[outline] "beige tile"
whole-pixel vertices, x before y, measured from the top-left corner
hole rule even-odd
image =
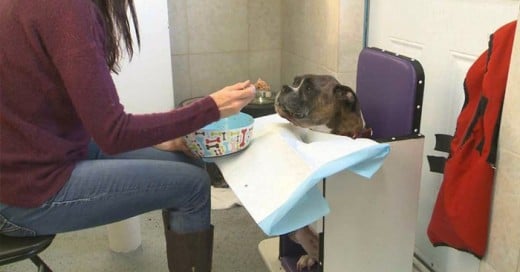
[[[209,94],[226,86],[248,79],[248,53],[242,53],[203,54],[190,56],[190,75],[192,82],[192,94],[195,96],[200,96]]]
[[[303,4],[307,3],[300,0],[283,0],[281,6],[282,12],[282,44],[283,50],[296,54],[297,49],[300,45],[299,40],[300,40],[299,33],[303,33],[305,29],[303,22],[305,18],[301,8],[299,8],[299,4]]]
[[[307,74],[324,74],[333,76],[337,78],[338,77],[338,73],[329,69],[329,68],[317,63],[308,60],[301,57],[287,52],[282,52],[282,84],[292,83],[294,77],[298,75]]]
[[[360,0],[350,1],[352,0],[340,0],[340,16],[339,21],[340,25],[339,30],[339,58],[338,69],[341,73],[357,71],[357,62],[359,54],[363,46],[364,9],[364,1]]]
[[[365,13],[364,9],[365,1],[363,0],[340,0],[340,12],[339,16],[340,30],[340,35],[347,41],[363,42],[364,19]]]
[[[282,37],[283,49],[316,64],[323,66],[332,71],[337,71],[338,59],[339,19],[339,0],[315,1],[284,1],[282,5],[283,23]]]
[[[515,43],[511,60],[509,75],[504,104],[501,126],[499,145],[503,148],[508,149],[520,155],[520,128],[519,123],[520,109],[517,104],[520,99],[520,28],[517,28]]]
[[[481,262],[480,265],[479,272],[499,272],[489,264],[485,262]]]
[[[498,271],[494,269],[491,265],[484,261],[480,263],[480,265],[479,272],[496,272]]]
[[[250,0],[248,6],[249,37],[249,50],[264,50],[281,49],[282,44],[281,41],[281,28],[282,30],[281,21],[281,0]]]
[[[517,271],[515,272],[520,272],[520,252],[519,254],[517,264]]]
[[[248,25],[247,0],[221,0],[217,1],[211,0],[199,0],[197,1],[187,1],[187,10],[190,53],[194,54],[205,53],[244,51],[248,49]]]
[[[350,87],[355,91],[356,91],[356,77],[357,73],[355,70],[354,72],[338,73],[338,77],[337,79],[344,85],[346,85]]]
[[[518,180],[510,180],[518,175],[518,171],[513,169],[511,165],[519,165],[520,158],[514,154],[506,151],[501,151],[499,161],[500,161],[499,170],[496,177],[489,238],[488,251],[486,258],[487,262],[498,271],[515,271],[518,263],[518,256],[520,253],[520,216],[520,198]],[[510,170],[516,173],[509,173]]]
[[[520,154],[520,124],[519,120],[520,112],[520,108],[516,105],[517,101],[520,101],[520,88],[516,90],[509,87],[505,102],[502,117],[499,144],[500,148],[502,148],[513,151],[517,154]]]
[[[305,61],[300,57],[292,53],[286,51],[282,51],[282,72],[281,79],[282,85],[287,84],[291,84],[295,76],[300,75],[305,73],[304,67]]]
[[[300,48],[302,45],[301,39],[297,33],[303,31],[300,29],[302,25],[297,23],[298,21],[295,15],[292,14],[287,16],[283,19],[282,38],[281,37],[282,43],[282,50],[293,55],[297,55],[301,58],[303,58],[303,54],[301,53],[302,49]]]
[[[308,11],[309,17],[313,19],[309,21],[307,26],[308,34],[302,37],[305,50],[303,56],[307,57],[309,61],[314,62],[325,67],[330,70],[334,71],[338,71],[338,58],[339,36],[339,0],[328,0],[324,3],[316,1],[312,1]]]
[[[520,173],[519,169],[520,161],[520,155],[504,149],[500,148],[498,153],[497,164],[497,179],[496,190],[515,196],[520,199]],[[520,205],[518,210],[520,211]]]
[[[173,81],[174,89],[174,99],[175,105],[177,105],[184,100],[193,97],[191,90],[191,82],[189,64],[189,55],[177,55],[172,58]]]
[[[172,53],[174,55],[179,55],[188,54],[189,50],[188,36],[187,17],[186,0],[168,0],[169,17],[170,39],[171,39]]]
[[[255,81],[259,78],[266,80],[271,86],[272,91],[279,91],[281,87],[281,50],[271,50],[267,51],[254,51],[249,53],[249,80]]]
[[[357,71],[359,55],[363,47],[361,43],[350,42],[352,43],[344,45],[342,43],[340,46],[341,50],[339,52],[338,68],[340,73],[351,73]]]
[[[326,60],[323,64],[326,68],[337,73],[338,71],[339,41],[339,17],[340,5],[339,0],[327,0],[327,5],[326,10],[322,14],[326,15],[320,18],[324,18],[324,27],[327,31],[327,35],[324,40],[325,42],[324,46],[325,50],[323,53],[323,58]],[[317,32],[323,31],[323,29],[316,29]]]
[[[507,246],[502,245],[507,242],[507,238],[499,235],[491,234],[488,247],[488,251],[486,259],[486,263],[498,271],[515,271],[517,268],[518,259],[518,255],[520,252],[518,248],[511,248]]]
[[[511,84],[507,91],[506,96],[504,102],[504,106],[502,116],[500,133],[499,140],[499,147],[505,149],[510,150],[516,154],[520,154],[520,124],[519,119],[520,113],[520,109],[517,104],[517,101],[520,101],[520,84],[518,84],[518,87],[514,87],[514,84]],[[520,80],[520,76],[516,79]],[[515,81],[511,80],[510,83]]]
[[[338,73],[335,71],[329,69],[331,68],[321,65],[321,64],[310,61],[305,61],[304,68],[305,73],[309,74],[313,74],[330,75],[334,77],[338,78]]]

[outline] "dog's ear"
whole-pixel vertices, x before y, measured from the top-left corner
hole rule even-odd
[[[350,87],[343,85],[337,84],[334,88],[333,92],[336,99],[347,102],[349,104],[354,104],[357,102],[357,98],[354,92]]]
[[[336,85],[333,91],[334,95],[335,98],[343,103],[343,105],[351,111],[354,112],[358,112],[359,110],[359,106],[356,94],[355,93],[350,87],[343,85],[337,84],[339,85]]]
[[[298,86],[302,80],[303,80],[304,76],[298,76],[294,77],[292,85],[294,86]]]

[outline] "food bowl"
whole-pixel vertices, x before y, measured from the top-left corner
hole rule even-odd
[[[263,104],[270,104],[274,103],[275,97],[276,95],[277,94],[270,91],[266,91],[260,90],[257,89],[256,93],[255,94],[255,98],[249,103],[252,104],[258,104],[256,105]]]
[[[249,103],[252,104],[270,104],[274,103],[275,98],[276,94],[272,92],[271,91],[271,86],[265,81],[260,78],[259,77],[257,81],[254,85],[256,90],[255,94],[255,98]]]
[[[250,144],[253,134],[253,127],[254,121],[253,117],[245,113],[240,112],[240,113],[221,119],[185,136],[188,147],[196,154],[201,157],[207,158],[223,156],[243,150]]]

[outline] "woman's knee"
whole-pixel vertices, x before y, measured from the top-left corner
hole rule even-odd
[[[210,197],[211,185],[210,178],[208,174],[205,170],[201,170],[201,178],[193,182],[192,183],[193,188],[192,193],[192,199],[199,205],[196,205],[201,207],[206,205],[210,201]]]
[[[172,181],[176,186],[170,186],[171,190],[173,190],[172,195],[178,196],[171,200],[173,200],[172,206],[165,208],[188,212],[194,212],[202,209],[206,209],[210,204],[210,190],[211,192],[210,178],[206,170],[192,165],[187,166],[174,176],[172,176]],[[180,178],[182,181],[178,182]]]

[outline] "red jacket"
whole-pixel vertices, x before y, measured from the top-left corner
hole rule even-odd
[[[480,56],[469,69],[464,83],[466,99],[462,110],[457,120],[457,127],[450,148],[450,154],[444,169],[444,178],[437,198],[428,229],[428,236],[434,246],[448,246],[471,253],[480,258],[486,253],[493,190],[494,170],[493,166],[495,162],[501,111],[506,88],[516,26],[516,20],[498,29],[490,38],[489,49]]]

